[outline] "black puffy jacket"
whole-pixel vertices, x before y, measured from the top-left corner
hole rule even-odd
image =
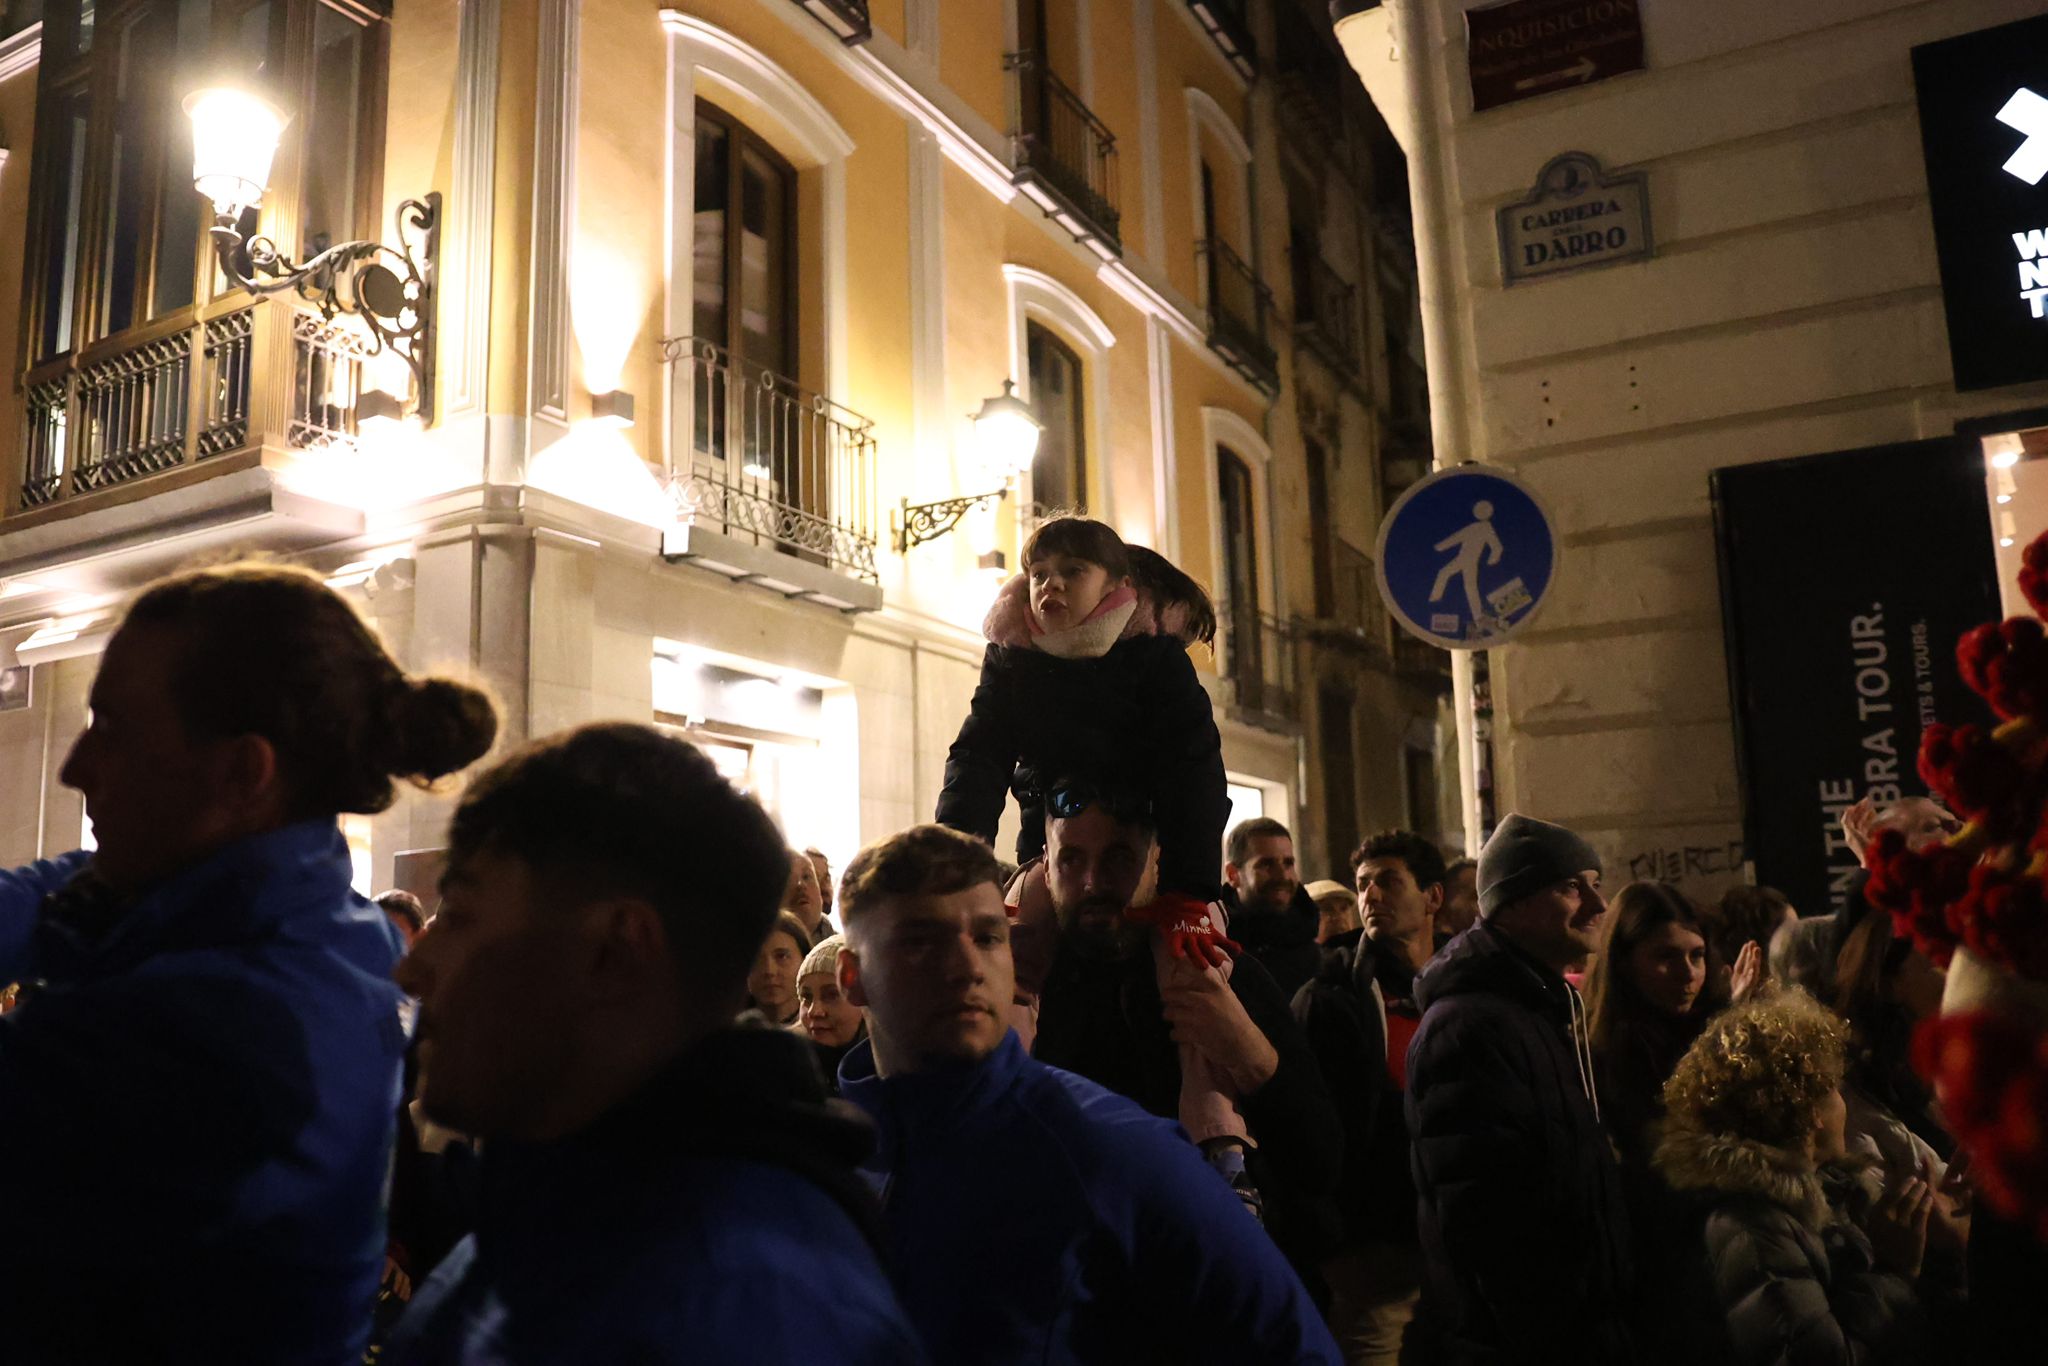
[[[1697,1366],[1871,1366],[1948,1361],[1931,1341],[1915,1293],[1906,1279],[1877,1268],[1869,1239],[1849,1213],[1860,1191],[1852,1171],[1816,1172],[1807,1160],[1760,1142],[1672,1127],[1665,1133],[1653,1158],[1658,1171],[1692,1210],[1690,1224],[1672,1274],[1660,1278],[1657,1359]]]
[[[1633,1279],[1629,1225],[1620,1172],[1589,1095],[1590,1075],[1574,1042],[1572,992],[1561,976],[1519,950],[1482,921],[1454,939],[1417,977],[1416,996],[1425,1013],[1408,1055],[1406,1110],[1418,1202],[1418,1227],[1426,1268],[1420,1326],[1435,1350],[1431,1360],[1447,1363],[1572,1362],[1581,1366],[1636,1361],[1629,1324]]]
[[[1161,889],[1207,901],[1217,897],[1221,848],[1229,807],[1219,737],[1210,702],[1183,641],[1173,635],[1136,635],[1118,641],[1098,658],[1059,658],[1024,645],[990,644],[968,716],[950,750],[935,819],[941,824],[994,842],[1007,791],[1017,786],[1023,816],[1016,861],[1026,864],[1044,850],[1043,811],[1035,785],[1078,775],[1149,799],[1158,825]]]

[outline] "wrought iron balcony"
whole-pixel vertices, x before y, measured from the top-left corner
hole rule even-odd
[[[37,367],[26,374],[22,477],[15,512],[27,512],[265,445],[310,449],[354,444],[368,338],[346,318],[330,321],[278,299],[252,301],[243,296],[190,321],[120,337]],[[289,369],[258,362],[283,350]]]
[[[1019,123],[1014,139],[1014,183],[1078,240],[1098,242],[1111,253],[1121,255],[1116,136],[1051,69],[1040,54],[1019,51],[1005,58],[1006,67],[1017,74]]]
[[[1452,686],[1451,653],[1403,631],[1395,634],[1393,656],[1396,675],[1442,694],[1450,693]]]
[[[723,347],[702,338],[682,337],[663,342],[678,433],[672,475],[681,513],[690,525],[815,563],[872,583],[877,580],[875,471],[878,451],[872,421],[771,371],[734,358]]]
[[[1270,338],[1273,295],[1249,265],[1222,241],[1211,239],[1198,244],[1208,285],[1209,342],[1212,348],[1255,385],[1272,392],[1278,388],[1277,356]]]
[[[1223,676],[1230,681],[1234,709],[1252,721],[1276,729],[1291,729],[1299,720],[1302,713],[1296,653],[1297,636],[1292,624],[1268,613],[1224,603],[1218,607],[1220,658]]]
[[[1257,53],[1255,40],[1247,21],[1244,0],[1187,0],[1188,7],[1230,61],[1247,80],[1254,79],[1257,69]]]
[[[1330,552],[1331,585],[1326,615],[1299,621],[1300,632],[1316,643],[1345,648],[1363,656],[1382,670],[1389,665],[1388,616],[1379,591],[1373,558],[1344,542],[1333,539]]]
[[[850,46],[866,42],[872,35],[868,0],[795,0],[800,4],[846,44]]]
[[[1355,285],[1345,280],[1318,254],[1298,249],[1291,258],[1294,288],[1296,333],[1347,383],[1356,383],[1361,370],[1358,344],[1358,291]]]

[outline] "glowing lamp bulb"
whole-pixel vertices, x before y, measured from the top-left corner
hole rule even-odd
[[[220,213],[231,216],[260,203],[287,116],[277,106],[245,90],[232,87],[208,87],[188,95],[182,105],[193,125],[193,182],[196,189],[208,198]]]
[[[1028,404],[1014,395],[1014,382],[1006,378],[1002,395],[986,399],[973,419],[977,453],[989,468],[1007,477],[1020,476],[1031,468],[1043,430]]]

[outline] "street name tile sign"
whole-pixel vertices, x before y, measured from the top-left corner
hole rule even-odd
[[[1505,643],[1529,625],[1553,583],[1557,558],[1554,525],[1530,489],[1514,476],[1496,467],[1467,463],[1436,471],[1409,488],[1389,511],[1378,537],[1376,573],[1383,598],[1401,625],[1420,638],[1446,649],[1482,649]]]
[[[2048,379],[2048,14],[1917,47],[1912,55],[1932,218],[1955,385],[1960,390],[1975,390]]]
[[[1566,152],[1544,165],[1529,196],[1499,209],[1496,214],[1504,284],[1512,284],[1585,268],[1647,258],[1653,250],[1647,180],[1643,173],[1609,173],[1587,152]]]
[[[1502,3],[1466,10],[1468,66],[1475,113],[1644,68],[1644,47],[1638,0],[1506,0]]]

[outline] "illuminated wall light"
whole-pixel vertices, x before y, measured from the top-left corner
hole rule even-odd
[[[46,591],[44,586],[25,580],[14,580],[0,586],[0,601]]]
[[[2009,493],[2001,493],[1997,495],[1995,500],[1997,504],[2002,505],[2012,503],[2013,495]]]
[[[2002,470],[2012,469],[2024,455],[2024,445],[2021,435],[2016,432],[2008,432],[1982,438],[1991,468]]]
[[[580,355],[584,384],[594,393],[612,392],[620,388],[626,364],[647,322],[649,308],[654,296],[653,283],[646,270],[619,252],[586,239],[578,241],[571,264],[569,285],[571,329]]]
[[[597,426],[612,430],[622,430],[633,427],[635,423],[635,399],[632,393],[618,390],[593,395],[591,401],[592,420]]]
[[[2001,536],[1999,543],[2001,547],[2009,547],[2013,546],[2015,542],[2015,538],[2011,536]]]
[[[1991,458],[1991,462],[1994,468],[2003,469],[2010,469],[2018,463],[2021,453],[2016,449],[2006,449],[1994,453]]]

